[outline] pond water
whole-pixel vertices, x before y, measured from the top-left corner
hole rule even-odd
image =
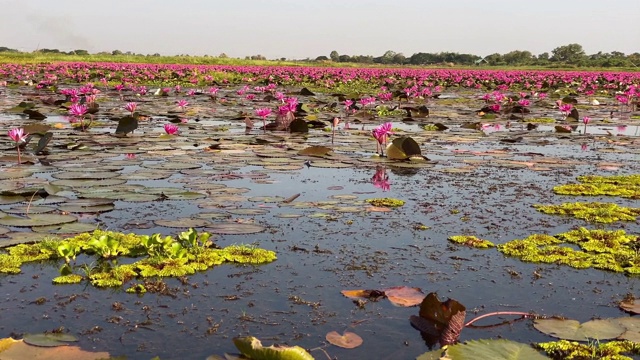
[[[312,144],[330,145],[330,133],[314,129],[305,140],[276,133],[283,141],[272,140],[266,145],[241,143],[245,123],[220,117],[182,125],[181,136],[165,141],[156,140],[162,128],[145,125],[111,153],[102,151],[114,126],[96,128],[89,134],[73,135],[94,150],[85,152],[58,150],[71,139],[59,131],[49,156],[60,167],[51,172],[36,172],[23,180],[56,182],[56,175],[70,165],[96,167],[118,164],[120,176],[147,170],[155,164],[172,163],[195,164],[200,174],[168,168],[170,175],[158,180],[128,180],[126,184],[154,188],[189,188],[193,185],[217,183],[239,190],[237,198],[217,202],[217,192],[197,201],[116,201],[114,211],[80,217],[80,221],[114,231],[173,234],[184,229],[158,226],[154,220],[196,218],[201,214],[222,213],[234,222],[264,225],[267,231],[245,235],[215,235],[217,245],[252,244],[277,252],[277,262],[259,266],[225,264],[183,279],[165,279],[168,286],[175,289],[172,296],[148,293],[140,296],[125,293],[123,289],[97,289],[89,285],[52,286],[59,264],[26,264],[21,275],[0,275],[0,332],[5,335],[50,331],[61,326],[80,337],[80,346],[130,358],[205,358],[209,355],[236,351],[231,338],[242,335],[254,335],[265,344],[282,343],[313,349],[324,345],[326,332],[350,330],[364,338],[364,345],[350,351],[327,345],[325,352],[340,359],[364,359],[375,353],[379,359],[411,359],[428,350],[419,332],[411,327],[408,318],[419,310],[394,306],[388,301],[368,302],[361,308],[339,292],[346,289],[382,289],[394,286],[410,286],[458,300],[467,307],[467,319],[492,311],[521,311],[563,316],[582,321],[593,318],[625,316],[614,303],[640,286],[639,278],[591,269],[578,270],[558,265],[532,264],[505,257],[494,249],[480,250],[452,244],[446,238],[460,234],[472,234],[499,244],[536,233],[555,234],[590,224],[572,218],[540,214],[532,204],[574,201],[602,201],[637,207],[637,199],[555,196],[552,186],[574,182],[577,176],[588,174],[633,174],[639,172],[638,124],[628,124],[624,129],[603,125],[589,126],[589,135],[573,134],[564,139],[546,124],[531,132],[517,128],[481,131],[462,129],[454,121],[446,132],[424,132],[416,125],[394,121],[393,126],[419,139],[422,152],[430,161],[419,168],[371,156],[376,145],[357,131],[340,129],[334,145],[343,169],[325,165],[326,158],[297,157],[296,151]],[[460,340],[502,337],[526,343],[551,340],[524,320],[506,326],[464,329]],[[361,202],[374,196],[404,199],[406,205],[388,212],[366,211]],[[227,154],[184,149],[194,142],[227,144]],[[292,170],[274,170],[267,167],[278,163],[269,156],[255,156],[266,149],[299,168]],[[372,179],[380,165],[389,177],[389,192],[373,186]],[[640,226],[637,221],[605,226],[639,234]],[[28,120],[0,113],[0,122],[9,127]],[[301,194],[289,204],[259,200],[255,197],[289,197]],[[51,125],[65,120],[54,113],[45,122]],[[264,210],[250,215],[232,211],[240,209]],[[136,143],[140,132],[154,141]],[[253,138],[264,136],[260,129],[247,132]],[[141,150],[129,161],[127,151]],[[12,208],[15,204],[0,205],[0,212]],[[357,125],[368,132],[374,124]],[[80,257],[78,263],[90,263],[93,259]],[[162,123],[167,119],[160,114],[154,124]],[[322,352],[314,350],[315,358],[324,358]],[[4,154],[14,153],[6,143]],[[612,132],[614,137],[594,137]],[[496,323],[491,318],[478,325]],[[48,201],[35,199],[33,206]],[[522,136],[518,142],[503,141]],[[43,165],[20,165],[28,169]],[[12,232],[30,230],[11,227]]]

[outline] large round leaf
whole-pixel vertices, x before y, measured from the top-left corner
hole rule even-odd
[[[70,215],[52,214],[34,214],[23,217],[7,216],[0,218],[0,225],[15,227],[27,227],[42,226],[57,225],[77,221],[76,217]]]
[[[413,156],[421,156],[421,150],[419,145],[413,138],[409,137],[400,137],[393,140],[387,147],[387,158],[395,160],[402,160],[407,159]]]
[[[332,331],[326,334],[326,340],[330,343],[337,346],[348,349],[352,349],[358,347],[363,343],[363,339],[358,335],[352,332],[346,331],[341,335],[337,331]]]
[[[492,339],[488,340],[477,340],[469,341],[463,344],[450,345],[446,350],[446,354],[443,358],[454,360],[473,360],[480,359],[503,360],[542,360],[548,358],[537,351],[527,344],[520,343],[504,339]],[[440,359],[440,354],[442,354],[442,350],[425,353],[417,358],[417,360],[423,360]],[[438,356],[434,357],[436,353]]]
[[[618,323],[609,319],[604,319],[592,320],[581,324],[575,320],[549,318],[551,319],[538,319],[534,321],[534,327],[538,330],[550,336],[566,340],[581,341],[588,341],[589,339],[606,340],[615,338],[624,333],[626,329]]]
[[[213,234],[218,234],[237,235],[258,233],[263,231],[266,229],[260,225],[244,223],[224,222],[214,223],[207,227],[206,231]]]

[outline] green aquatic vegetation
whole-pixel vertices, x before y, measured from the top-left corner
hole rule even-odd
[[[19,274],[22,263],[64,258],[65,263],[61,270],[61,275],[52,280],[57,284],[68,284],[81,282],[85,278],[95,287],[118,287],[132,279],[142,277],[176,277],[193,274],[197,271],[203,271],[225,262],[256,264],[268,263],[276,260],[275,252],[246,245],[234,245],[219,250],[209,239],[211,234],[205,232],[198,234],[197,230],[191,229],[180,234],[176,240],[170,236],[125,234],[98,230],[62,240],[48,240],[33,244],[22,244],[9,247],[0,256],[0,273]],[[84,263],[73,267],[69,262],[81,253],[98,256],[97,265]],[[144,257],[134,263],[116,266],[119,256]],[[86,276],[73,274],[73,269],[85,270]]]
[[[555,236],[535,234],[521,240],[517,239],[498,246],[498,250],[507,256],[517,257],[526,262],[558,264],[570,266],[577,269],[592,268],[630,274],[640,273],[640,242],[636,235],[628,235],[622,230],[591,230],[583,228],[570,231]],[[579,247],[579,249],[566,246],[560,246],[563,242]]]
[[[56,277],[51,281],[55,284],[77,284],[81,282],[84,278],[83,276],[76,274],[67,274],[69,275],[64,275]]]
[[[630,175],[621,175],[605,176],[589,175],[580,176],[576,179],[582,183],[603,183],[612,184],[631,185],[640,186],[640,174],[634,174]]]
[[[541,350],[554,359],[571,359],[575,360],[598,359],[607,359],[614,360],[633,359],[621,354],[631,354],[636,355],[640,354],[640,343],[625,340],[621,341],[612,341],[603,343],[597,342],[591,342],[587,344],[565,340],[540,343],[535,343],[534,347]]]
[[[14,256],[7,254],[0,254],[0,273],[11,274],[17,274],[21,272],[20,268],[23,262],[18,258]]]
[[[433,124],[425,124],[427,125],[423,125],[422,128],[423,129],[426,131],[439,131],[440,129],[437,125]]]
[[[555,123],[556,121],[555,119],[551,118],[530,118],[532,119],[527,119],[526,122],[531,123]]]
[[[195,274],[196,269],[187,262],[190,261],[186,258],[171,258],[167,259],[151,258],[137,263],[136,268],[139,272],[140,276],[145,277],[177,277]]]
[[[22,263],[27,262],[45,260],[49,259],[56,254],[47,248],[43,248],[39,242],[34,244],[21,244],[13,246],[7,249],[9,255],[14,256],[22,262]]]
[[[94,273],[89,276],[90,283],[97,287],[118,287],[129,280],[138,276],[138,274],[135,270],[135,264],[130,264],[126,265],[122,265],[111,267],[103,271]]]
[[[574,203],[565,203],[558,205],[545,205],[537,204],[532,206],[539,211],[548,214],[570,215],[576,218],[585,220],[590,222],[609,223],[617,221],[635,221],[640,212],[640,208],[622,207],[614,203],[588,202],[589,203],[576,202]]]
[[[232,245],[223,249],[221,253],[223,257],[226,261],[240,263],[259,264],[268,263],[276,260],[277,258],[275,252],[247,245]]]
[[[369,199],[364,200],[370,204],[377,207],[400,207],[404,205],[405,201],[399,199],[391,198],[373,198]]]
[[[211,267],[222,264],[225,260],[222,250],[218,249],[204,249],[198,256],[193,259],[193,265],[201,264],[205,266],[206,268]]]
[[[130,287],[125,290],[128,294],[129,293],[143,294],[147,292],[147,290],[144,284],[137,284],[135,285]]]
[[[628,185],[622,185],[607,183],[585,183],[581,184],[568,184],[555,186],[553,190],[556,194],[563,195],[586,196],[599,196],[603,195],[608,196],[618,196],[628,198],[635,198],[640,197],[640,186]]]
[[[447,239],[452,242],[476,248],[485,249],[495,247],[495,244],[487,240],[481,239],[474,236],[460,235],[454,235],[456,236],[451,236]]]

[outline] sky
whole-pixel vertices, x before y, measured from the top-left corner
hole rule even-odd
[[[328,54],[335,49],[339,54],[380,56],[389,50],[409,56],[415,53],[458,52],[484,56],[494,53],[505,53],[515,50],[529,50],[535,55],[545,52],[551,53],[554,48],[573,43],[581,44],[587,53],[619,51],[628,54],[640,51],[640,0],[585,0],[581,1],[555,0],[516,1],[510,0],[455,0],[439,1],[417,0],[203,0],[170,1],[166,0],[0,0],[0,45],[28,52],[44,48],[66,51],[84,49],[92,53],[117,50],[146,54],[179,55],[217,55],[224,53],[231,57],[241,57],[260,54],[269,58],[306,59]]]

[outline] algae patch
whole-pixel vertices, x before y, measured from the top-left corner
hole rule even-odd
[[[517,239],[498,246],[498,250],[507,256],[517,257],[526,262],[556,264],[565,265],[580,269],[590,268],[635,274],[640,273],[640,241],[638,236],[626,234],[623,230],[591,230],[580,228],[554,236],[539,234],[535,234],[523,239]],[[564,243],[568,246],[560,246]]]
[[[95,287],[119,287],[133,279],[151,277],[179,277],[193,274],[197,271],[204,271],[214,266],[227,262],[246,264],[263,264],[277,260],[275,252],[248,245],[234,245],[219,249],[209,240],[210,234],[202,232],[198,234],[196,230],[192,229],[182,233],[176,238],[169,236],[163,237],[158,234],[149,235],[140,235],[98,230],[62,240],[46,240],[33,244],[20,244],[0,250],[0,273],[17,274],[21,272],[20,268],[23,263],[39,261],[54,261],[58,263],[64,259],[64,264],[60,270],[60,275],[52,280],[54,284],[74,284],[87,280]],[[94,261],[89,264],[76,264],[76,257],[81,254],[91,256]],[[128,264],[118,265],[119,257],[129,257],[138,260]],[[134,293],[145,293],[141,287],[134,286]],[[83,271],[84,275],[73,272]]]
[[[590,222],[607,223],[611,223],[617,221],[635,221],[640,213],[640,208],[636,208],[622,207],[614,203],[588,202],[589,203],[576,202],[574,203],[565,203],[558,205],[545,205],[537,204],[532,206],[538,210],[546,214],[570,215],[578,219],[582,219]]]
[[[405,201],[399,199],[391,198],[373,198],[369,199],[364,200],[370,204],[377,207],[400,207],[404,205]]]
[[[448,237],[449,241],[471,247],[482,249],[486,249],[490,248],[495,247],[495,244],[487,240],[477,238],[476,236],[458,235]]]
[[[617,196],[627,198],[640,198],[640,175],[635,174],[633,175],[597,176],[594,175],[580,176],[576,179],[581,183],[575,184],[567,184],[556,186],[552,189],[556,194],[565,195],[599,196],[603,195],[608,196]]]

